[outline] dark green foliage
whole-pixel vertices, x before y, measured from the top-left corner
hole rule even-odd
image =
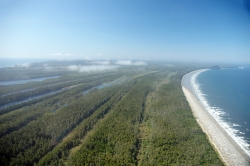
[[[170,165],[174,164],[179,165],[223,165],[219,158],[210,145],[208,141],[195,120],[187,103],[180,86],[180,79],[178,74],[171,77],[171,82],[169,83],[162,84],[156,92],[151,94],[148,98],[147,108],[145,112],[145,117],[144,127],[146,131],[142,143],[139,165]]]
[[[32,101],[23,105],[16,106],[0,110],[0,161],[1,165],[119,165],[223,165],[214,151],[200,128],[195,120],[183,94],[180,83],[181,77],[191,69],[179,68],[175,68],[167,69],[163,66],[149,66],[139,70],[138,67],[122,68],[118,71],[108,73],[74,74],[63,76],[57,80],[50,80],[40,83],[31,83],[24,85],[8,87],[0,93],[4,94],[36,87],[36,90],[13,94],[6,98],[2,97],[2,102],[16,101],[23,95],[26,97],[31,96],[59,88],[70,88],[58,94]],[[83,92],[99,84],[112,81],[125,75],[125,81],[99,90],[95,89],[91,90],[88,94],[84,95]],[[4,88],[0,86],[0,91]],[[41,71],[40,75],[45,74]]]
[[[123,165],[121,164],[130,165],[128,164],[136,165],[137,163],[138,143],[139,125],[142,118],[144,108],[144,102],[152,84],[154,77],[146,77],[137,81],[136,85],[132,88],[116,106],[105,120],[93,131],[93,135],[87,139],[80,150],[70,161],[71,165],[83,165],[92,163],[95,165]]]
[[[60,162],[59,158],[54,158],[54,156],[61,156],[62,159],[65,160],[68,158],[69,152],[72,148],[82,143],[78,140],[81,139],[91,130],[92,130],[95,125],[100,119],[104,118],[105,114],[107,114],[111,109],[123,96],[129,89],[132,85],[131,83],[128,84],[124,84],[122,87],[118,85],[117,87],[112,87],[115,88],[119,88],[119,91],[106,103],[93,113],[90,117],[86,119],[76,128],[72,134],[70,134],[70,139],[68,139],[63,142],[56,147],[39,161],[38,165],[56,165]]]
[[[5,136],[0,139],[0,150],[1,156],[4,156],[3,159],[12,163],[20,162],[21,159],[25,166],[32,162],[38,162],[38,160],[48,152],[53,149],[54,146],[57,145],[60,140],[71,131],[84,119],[88,117],[99,107],[111,99],[112,96],[117,92],[118,88],[110,88],[106,90],[102,90],[94,92],[82,97],[82,93],[84,89],[79,89],[82,91],[78,96],[78,93],[74,93],[75,89],[69,91],[67,96],[72,99],[70,104],[65,107],[60,108],[60,110],[53,115],[53,113],[43,114],[49,110],[42,112],[34,108],[42,109],[40,105],[30,108],[33,112],[30,116],[34,115],[38,112],[44,116],[39,119],[33,121],[24,127],[17,131],[9,134]],[[49,100],[47,104],[57,106],[59,101],[63,103],[63,100],[59,100],[59,98],[55,98],[50,100]],[[18,126],[18,122],[16,122],[18,128],[23,126],[19,123],[20,126]],[[27,156],[30,160],[25,160]],[[54,108],[49,107],[51,111]],[[70,95],[76,95],[70,97]],[[37,119],[39,116],[37,113]],[[25,114],[22,115],[25,117]]]

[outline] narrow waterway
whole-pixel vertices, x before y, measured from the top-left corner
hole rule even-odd
[[[49,77],[45,77],[30,79],[17,80],[13,81],[4,81],[0,82],[0,85],[4,86],[11,85],[19,84],[23,84],[31,82],[36,82],[43,81],[49,79],[58,78],[61,76],[53,76]]]
[[[75,87],[79,85],[73,85],[74,86],[65,87],[61,89],[53,91],[39,95],[30,97],[20,101],[11,102],[6,104],[0,105],[0,110],[12,106],[19,104],[21,104],[27,102],[47,96],[56,94],[61,92],[66,91]],[[123,77],[119,78],[113,81],[106,83],[101,84],[93,87],[83,92],[83,95],[85,95],[91,91],[96,89],[98,90],[112,85],[120,83],[124,81],[126,81],[127,78],[126,77]],[[80,85],[82,84],[78,84]]]

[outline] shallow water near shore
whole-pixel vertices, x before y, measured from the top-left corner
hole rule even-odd
[[[194,75],[192,83],[195,93],[204,106],[209,112],[227,132],[244,150],[250,157],[250,85],[250,70],[249,66],[244,68],[237,68],[214,70],[208,70],[199,72],[195,75]]]

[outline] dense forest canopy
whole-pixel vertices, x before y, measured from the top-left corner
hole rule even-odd
[[[193,70],[208,66],[200,66],[150,62],[124,66],[108,65],[114,67],[105,67],[88,70],[83,66],[91,66],[92,62],[81,61],[59,62],[36,63],[24,68],[20,67],[4,68],[0,69],[0,81],[11,81],[52,76],[59,76],[59,77],[37,82],[31,82],[23,84],[5,85],[0,86],[0,143],[0,159],[1,165],[224,165],[221,161],[197,123],[185,98],[181,88],[181,80],[183,75]],[[48,71],[44,66],[52,66]]]

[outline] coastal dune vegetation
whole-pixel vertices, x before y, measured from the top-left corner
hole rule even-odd
[[[20,102],[0,109],[0,159],[1,165],[224,165],[197,123],[181,89],[181,80],[183,75],[197,68],[190,66],[185,67],[176,65],[169,67],[162,63],[153,63],[143,66],[124,66],[114,70],[83,73],[76,71],[69,71],[63,72],[61,67],[51,75],[41,71],[40,76],[59,76],[61,77],[38,82],[32,82],[24,84],[0,86],[0,106],[11,103]],[[59,92],[24,102],[28,98],[54,91]],[[20,71],[20,75],[29,75],[33,69],[29,68],[28,72]],[[8,73],[3,80],[9,79]],[[3,72],[9,72],[5,68]]]

